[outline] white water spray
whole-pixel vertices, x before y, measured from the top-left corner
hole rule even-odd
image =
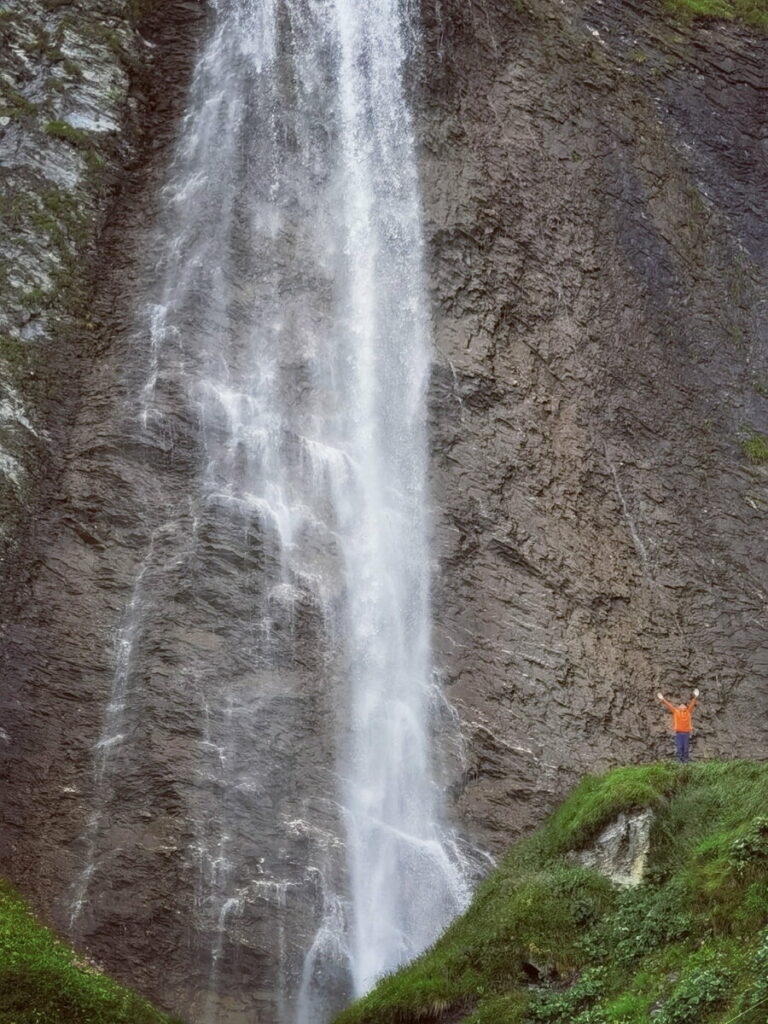
[[[328,857],[345,856],[343,871],[333,864],[315,939],[308,939],[303,976],[284,1004],[295,1003],[300,1024],[323,1022],[334,1007],[323,986],[323,972],[344,973],[346,994],[362,994],[381,976],[427,947],[469,898],[460,856],[445,828],[431,745],[432,692],[425,414],[429,351],[420,203],[413,131],[403,81],[412,29],[403,0],[213,0],[213,29],[196,68],[179,143],[166,187],[158,241],[157,288],[146,315],[149,352],[139,411],[140,429],[150,438],[173,438],[178,397],[200,425],[200,471],[191,500],[202,530],[260,539],[268,581],[255,629],[263,653],[272,643],[275,622],[292,629],[294,604],[301,599],[319,610],[327,644],[345,680],[338,711],[337,803],[345,840]],[[215,1024],[226,955],[226,932],[248,898],[226,822],[211,819],[202,831],[200,905],[205,905],[212,942],[205,1022]],[[223,734],[232,695],[209,694],[218,732],[202,737],[214,782],[230,789],[239,779],[236,743]]]

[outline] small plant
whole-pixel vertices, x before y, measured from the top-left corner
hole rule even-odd
[[[745,1003],[751,1007],[764,1006],[768,1001],[768,928],[762,933],[758,947],[751,958],[751,965],[757,977],[757,981],[745,994]]]
[[[648,885],[625,891],[619,896],[615,911],[591,937],[591,941],[600,945],[590,952],[608,954],[618,965],[626,966],[651,953],[690,935],[695,930],[695,922],[683,892],[673,884],[658,888]]]
[[[756,465],[762,465],[768,463],[768,435],[763,434],[756,431],[752,427],[747,427],[743,436],[739,439],[739,443],[743,452],[750,462]]]
[[[67,122],[60,120],[53,120],[46,124],[44,130],[46,134],[54,138],[61,139],[68,142],[74,146],[81,149],[90,149],[93,143],[88,133],[80,129],[76,128]]]
[[[694,1021],[700,1020],[719,1003],[723,1002],[730,988],[730,979],[727,973],[715,968],[694,970],[686,974],[662,1009],[661,1013],[655,1018],[658,1024],[690,1024]]]
[[[605,993],[608,977],[607,968],[600,966],[585,969],[573,984],[566,988],[542,990],[530,1004],[527,1013],[528,1019],[536,1024],[581,1024],[587,1024],[594,1003]]]
[[[742,871],[752,864],[759,861],[768,863],[768,818],[760,817],[755,819],[746,834],[732,843],[729,858],[731,864],[735,866],[738,871]]]
[[[5,82],[0,81],[0,115],[8,116],[16,120],[31,117],[37,114],[38,108],[37,104],[29,100],[20,92]]]

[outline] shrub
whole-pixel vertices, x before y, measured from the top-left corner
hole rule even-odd
[[[606,991],[608,980],[608,969],[602,965],[585,969],[574,983],[565,989],[551,989],[540,992],[532,1001],[529,1007],[527,1017],[534,1024],[586,1024],[591,1024],[590,1017],[593,1005]]]
[[[687,973],[676,988],[672,996],[664,1005],[661,1012],[656,1018],[657,1024],[690,1024],[694,1021],[700,1020],[719,1003],[723,1003],[730,988],[731,978],[727,973],[716,968],[704,968]]]
[[[757,817],[752,823],[746,834],[731,844],[729,861],[735,866],[738,871],[743,871],[749,866],[757,862],[768,862],[768,817]]]

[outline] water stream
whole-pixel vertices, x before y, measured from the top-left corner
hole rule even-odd
[[[193,409],[199,423],[199,473],[189,498],[202,537],[226,530],[245,551],[258,538],[263,579],[250,618],[254,657],[265,664],[293,629],[301,607],[315,608],[335,679],[332,772],[340,838],[325,864],[305,864],[323,894],[312,935],[305,936],[305,959],[279,1000],[281,1016],[306,1024],[325,1021],[331,1009],[322,979],[330,962],[345,975],[347,995],[361,995],[384,973],[421,951],[466,904],[467,888],[461,858],[446,827],[432,749],[434,686],[431,658],[425,412],[429,349],[419,185],[412,124],[403,81],[415,28],[406,5],[398,0],[214,0],[211,33],[198,61],[155,239],[156,285],[146,308],[147,370],[140,394],[139,429],[149,437],[175,437],[174,403]],[[210,939],[207,992],[199,1018],[216,1024],[228,934],[250,900],[272,898],[277,914],[285,912],[287,881],[242,882],[251,869],[227,817],[264,783],[242,769],[243,727],[257,736],[268,695],[254,699],[244,686],[235,694],[218,680],[201,707],[200,773],[223,795],[216,813],[197,826],[199,862],[198,904],[206,910]],[[141,570],[120,642],[129,645],[140,621],[139,596],[147,583]],[[118,704],[128,685],[130,655],[119,655],[114,687]],[[269,663],[271,687],[280,690],[280,658]],[[77,898],[82,902],[94,867],[86,865]],[[88,835],[92,861],[99,844]]]

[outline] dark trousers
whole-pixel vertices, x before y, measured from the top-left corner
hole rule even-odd
[[[677,762],[686,763],[690,761],[689,752],[690,733],[686,732],[675,732],[676,756]]]

